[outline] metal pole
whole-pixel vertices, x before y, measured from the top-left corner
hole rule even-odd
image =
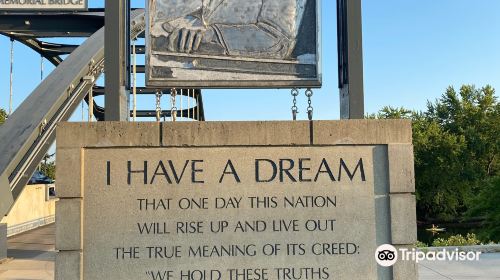
[[[199,96],[199,92],[197,92],[196,95],[196,101],[197,117],[197,121],[200,121],[200,109]]]
[[[136,44],[134,39],[132,47],[133,51],[133,119],[134,123],[136,120],[136,116],[137,100],[137,90],[136,85],[137,87],[137,81],[136,77],[137,73],[136,60]]]
[[[338,36],[339,72],[340,106],[340,115],[341,119],[364,119],[363,59],[362,50],[362,23],[361,0],[337,0],[337,20]]]
[[[92,122],[94,111],[93,113],[94,106],[93,89],[93,84],[89,91],[88,95],[89,101],[88,122]]]
[[[12,37],[11,40],[10,61],[10,84],[9,103],[9,115],[8,113],[9,117],[12,113],[13,105],[12,107],[13,99],[13,72],[14,54],[14,40]]]
[[[129,25],[130,13],[130,0],[105,0],[105,86],[106,90],[105,99],[105,121],[128,121],[130,112],[129,109],[129,103],[130,73],[129,69],[130,51],[130,29]]]
[[[41,68],[40,76],[40,80],[43,81],[44,64],[44,59],[42,55],[41,55],[40,70]]]
[[[188,104],[187,106],[188,110],[188,114],[187,115],[188,121],[191,121],[190,116],[191,118],[191,97],[190,95],[191,89],[187,89],[188,93],[188,97],[187,100]]]

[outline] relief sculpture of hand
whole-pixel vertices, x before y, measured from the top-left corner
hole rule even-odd
[[[198,51],[200,47],[203,43],[211,43],[214,37],[214,31],[210,26],[206,27],[199,18],[192,16],[189,16],[165,23],[162,26],[164,30],[168,32],[167,44],[166,49],[170,52],[187,53],[187,54]]]
[[[207,30],[183,28],[179,28],[181,29],[176,29],[169,35],[168,39],[168,43],[167,50],[171,52],[190,53],[193,51],[197,51],[199,48],[206,31]]]

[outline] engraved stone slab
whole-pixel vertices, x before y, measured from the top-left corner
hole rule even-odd
[[[296,148],[236,147],[232,148],[152,148],[87,149],[85,153],[85,176],[83,268],[84,279],[153,279],[152,275],[172,274],[173,279],[191,279],[180,277],[200,270],[222,279],[235,279],[236,273],[267,274],[267,279],[283,279],[283,274],[295,273],[312,274],[333,279],[340,275],[357,279],[371,279],[376,273],[376,264],[372,257],[376,247],[375,234],[373,147],[306,147]]]
[[[320,56],[319,0],[213,0],[209,1],[193,0],[148,0],[146,42],[146,82],[147,86],[183,87],[187,85],[191,87],[240,88],[283,87],[321,87]]]
[[[411,247],[416,235],[413,188],[397,188],[412,185],[399,180],[402,172],[412,166],[411,127],[409,122],[372,120],[365,121],[281,122],[239,122],[150,124],[138,123],[65,123],[58,126],[58,155],[64,162],[58,169],[61,191],[56,224],[57,238],[56,279],[178,279],[185,280],[260,279],[399,279],[402,275],[411,280],[417,279],[415,265],[397,262],[393,267],[382,267],[376,263],[376,248],[383,244],[392,244],[398,248]],[[406,163],[404,169],[396,163],[402,160]],[[395,145],[406,148],[394,150]]]

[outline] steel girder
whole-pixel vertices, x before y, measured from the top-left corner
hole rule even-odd
[[[38,53],[57,67],[63,60],[60,56],[72,53],[79,46],[71,44],[62,44],[46,42],[40,39],[42,37],[72,37],[89,36],[104,26],[104,9],[89,9],[89,11],[83,12],[57,12],[43,11],[34,13],[18,12],[10,12],[6,11],[0,12],[0,34],[11,38],[25,45]],[[94,102],[94,115],[97,120],[104,120],[104,108]],[[136,45],[136,54],[145,54],[145,45]],[[154,94],[156,90],[150,89],[145,91],[139,87],[138,94]],[[145,73],[145,67],[143,64],[136,67],[138,73]],[[104,89],[95,87],[98,96],[102,92],[104,95]],[[144,30],[138,30],[136,37],[140,37],[144,35]],[[89,104],[87,95],[84,100]],[[161,90],[166,94],[170,90]],[[141,114],[141,116],[150,116],[147,114]],[[203,99],[199,96],[200,104]],[[204,119],[204,116],[199,119]]]
[[[68,120],[78,105],[86,96],[93,85],[91,81],[98,78],[103,71],[104,61],[104,28],[101,28],[86,40],[82,45],[77,48],[49,74],[31,94],[27,97],[2,126],[0,130],[0,188],[0,216],[6,215],[17,198],[21,193],[35,169],[55,140],[55,129],[59,122]],[[132,14],[131,36],[134,38],[145,31],[144,10],[136,10]],[[197,107],[192,108],[193,112],[200,112],[200,120],[203,112],[201,97]],[[32,44],[33,48],[40,52],[44,44]],[[164,111],[163,115],[168,117],[168,112]],[[147,116],[147,111],[140,114]],[[52,61],[57,65],[59,61]]]
[[[10,36],[38,38],[47,37],[89,37],[100,29],[104,24],[104,13],[103,9],[91,9],[86,12],[35,12],[28,13],[16,12],[0,12],[0,32],[5,33]]]

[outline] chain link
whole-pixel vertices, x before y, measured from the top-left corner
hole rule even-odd
[[[171,88],[171,117],[173,122],[175,122],[177,117],[177,113],[176,100],[177,91],[174,87],[172,90]]]
[[[162,109],[161,108],[161,102],[162,92],[158,91],[156,93],[156,118],[157,122],[160,122],[161,120]]]
[[[307,109],[308,115],[308,119],[311,120],[313,119],[313,112],[314,110],[312,106],[312,101],[313,91],[309,88],[308,88],[305,93],[305,94],[308,99],[308,105]]]
[[[299,93],[298,89],[295,88],[291,90],[291,94],[293,98],[293,106],[291,107],[292,113],[292,117],[295,122],[297,119],[298,110],[297,103],[297,97],[299,94]]]

